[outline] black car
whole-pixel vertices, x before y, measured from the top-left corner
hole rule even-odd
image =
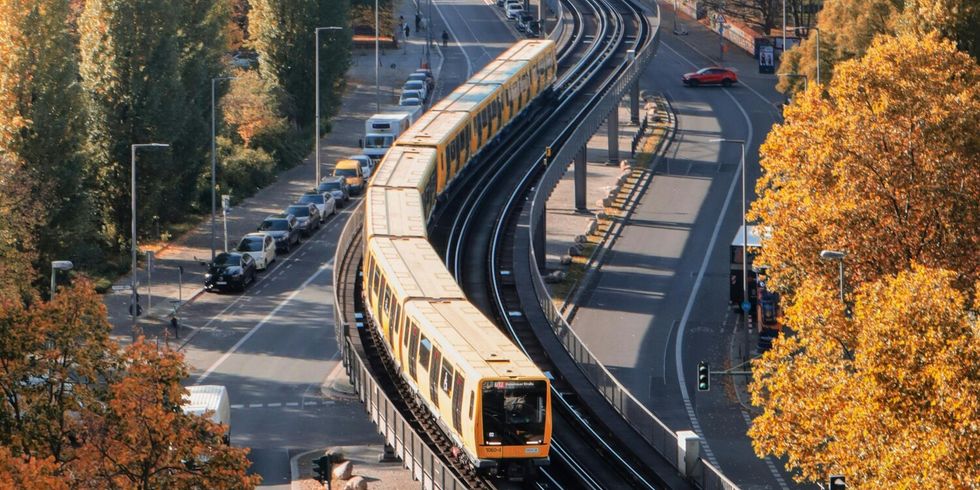
[[[319,210],[315,204],[309,203],[305,204],[294,204],[289,206],[284,213],[295,216],[297,220],[297,226],[302,232],[304,236],[311,236],[320,227],[321,221],[321,216]]]
[[[269,233],[274,238],[277,252],[281,252],[288,253],[291,247],[300,243],[301,237],[301,231],[295,216],[288,214],[281,214],[267,217],[258,228],[258,231],[263,231]]]
[[[209,291],[216,290],[235,290],[244,291],[248,284],[254,282],[257,271],[255,260],[249,254],[237,253],[219,253],[208,266],[208,270],[205,276],[205,290]]]
[[[350,200],[350,190],[343,177],[324,177],[317,187],[315,191],[319,193],[330,192],[333,196],[339,207]]]

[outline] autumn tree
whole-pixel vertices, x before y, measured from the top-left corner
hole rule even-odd
[[[763,174],[757,185],[758,200],[753,203],[749,217],[771,230],[759,260],[771,267],[772,284],[790,292],[815,274],[836,281],[837,266],[819,259],[821,249],[845,250],[847,283],[857,285],[905,270],[914,262],[957,272],[957,287],[967,292],[980,277],[980,242],[976,239],[980,224],[980,89],[980,69],[975,60],[934,34],[923,38],[908,35],[878,38],[864,58],[842,63],[823,97],[814,86],[785,111],[785,123],[774,127],[760,151]]]
[[[58,467],[52,458],[42,458],[19,456],[14,455],[9,448],[0,446],[0,488],[5,489],[38,490],[68,490],[69,486],[65,480],[56,474]]]
[[[978,306],[954,287],[958,275],[954,272],[912,265],[912,269],[865,284],[856,292],[853,318],[846,318],[836,296],[835,286],[819,278],[806,279],[786,311],[786,320],[798,334],[781,338],[754,366],[755,381],[751,386],[752,402],[764,410],[749,430],[757,454],[786,456],[788,469],[799,471],[800,481],[819,481],[834,473],[847,474],[849,488],[968,488],[980,480],[980,398],[980,343],[975,312]]]
[[[278,132],[285,130],[288,123],[285,118],[279,115],[276,110],[277,105],[276,96],[255,70],[241,71],[236,74],[237,79],[231,82],[231,87],[226,96],[222,98],[221,103],[222,112],[225,116],[225,120],[242,145],[248,148],[254,148],[253,139],[258,135],[263,133]]]
[[[836,71],[836,65],[841,62],[862,57],[878,35],[910,34],[922,37],[931,32],[938,32],[944,37],[957,43],[958,47],[977,58],[980,47],[980,4],[972,0],[827,0],[818,14],[816,26],[820,29],[820,57],[822,82],[831,79]],[[780,69],[781,73],[798,73],[807,75],[810,81],[815,81],[816,61],[816,36],[810,33],[800,44],[784,54]],[[805,84],[800,78],[784,77],[776,87],[783,92],[800,91]]]
[[[28,179],[29,194],[43,213],[38,226],[23,237],[36,243],[42,264],[71,252],[78,262],[95,261],[99,255],[99,249],[75,238],[94,235],[97,227],[91,213],[91,201],[84,190],[87,179],[80,152],[83,134],[81,92],[77,83],[78,71],[75,39],[70,28],[72,13],[67,2],[55,0],[28,1],[14,0],[0,4],[0,154],[15,162]]]
[[[0,417],[0,441],[6,446],[17,449],[19,453],[48,455],[61,463],[74,458],[71,447],[79,427],[76,415],[86,406],[93,406],[103,396],[96,381],[105,377],[113,363],[112,354],[117,346],[109,340],[110,327],[104,305],[88,280],[80,277],[73,285],[61,288],[54,300],[49,302],[35,301],[27,305],[21,302],[6,302],[0,312],[0,390],[4,394]]]
[[[36,275],[32,265],[38,256],[32,238],[36,232],[36,224],[42,220],[42,211],[39,204],[30,191],[33,186],[33,181],[21,164],[10,156],[0,153],[0,304],[6,302],[23,303],[36,294],[29,280]]]
[[[171,488],[247,489],[256,487],[261,478],[245,474],[249,464],[246,449],[234,448],[223,443],[225,428],[201,416],[185,414],[180,406],[187,391],[179,384],[188,374],[181,354],[174,351],[158,351],[154,345],[139,341],[128,348],[122,360],[126,372],[110,382],[108,401],[103,409],[87,413],[85,420],[85,431],[77,462],[70,469],[87,487],[144,489]]]

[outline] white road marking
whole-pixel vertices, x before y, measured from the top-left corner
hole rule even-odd
[[[436,11],[442,19],[445,27],[453,37],[453,40],[457,45],[461,51],[466,61],[467,67],[467,73],[465,78],[469,79],[473,72],[471,60],[465,49],[459,41],[460,37],[456,35],[456,33],[442,12],[438,4],[434,4]]]
[[[264,318],[258,323],[235,344],[217,360],[203,373],[196,379],[195,384],[200,384],[206,379],[224,362],[257,332],[271,320],[286,305],[290,302],[312,282],[331,266],[334,260],[333,257],[317,269],[316,272],[309,276],[300,287],[295,290],[286,298],[282,301]]]
[[[281,406],[281,403],[277,402],[275,403],[270,403],[266,404],[266,406],[272,408]]]
[[[692,309],[705,274],[710,256],[715,246],[719,232],[738,183],[740,174],[735,172],[732,179],[729,190],[717,220],[710,240],[703,257],[696,280],[682,315],[675,340],[675,368],[679,386],[686,412],[691,422],[692,427],[701,439],[701,445],[709,462],[721,469],[703,434],[687,389],[683,366],[683,357],[682,350],[684,334]],[[751,121],[745,109],[728,90],[724,92],[735,104],[743,116],[748,132],[746,140],[746,152],[751,147],[753,139],[753,129]],[[696,67],[691,61],[665,43],[661,44],[681,59]],[[743,170],[740,161],[739,168]]]
[[[287,402],[285,405],[288,407],[295,407],[299,406],[299,403],[297,402]]]

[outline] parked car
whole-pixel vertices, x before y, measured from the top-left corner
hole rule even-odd
[[[413,98],[400,99],[399,106],[403,111],[409,113],[412,120],[417,120],[421,115],[424,110],[423,102],[421,99]]]
[[[540,37],[540,21],[534,20],[527,24],[527,28],[524,34],[529,38],[536,38]]]
[[[316,188],[316,192],[329,192],[335,200],[337,207],[343,207],[350,199],[350,192],[344,177],[324,177]]]
[[[336,201],[329,191],[325,191],[323,192],[312,192],[303,194],[297,201],[298,204],[312,204],[317,207],[320,214],[321,222],[325,222],[328,216],[333,216],[336,212]]]
[[[527,29],[528,23],[534,20],[532,16],[526,13],[522,13],[517,20],[515,27],[518,32],[525,33]]]
[[[344,177],[347,184],[352,193],[361,193],[364,189],[365,185],[365,181],[361,170],[360,163],[354,160],[345,159],[337,162],[333,172],[334,176]]]
[[[515,20],[519,18],[525,11],[523,5],[516,3],[508,3],[505,10],[508,19]]]
[[[319,228],[322,221],[319,210],[313,203],[307,204],[294,204],[289,206],[284,212],[291,215],[295,216],[297,221],[297,226],[301,231],[304,236],[310,236]]]
[[[230,253],[224,252],[215,256],[214,260],[209,264],[207,273],[205,275],[205,290],[209,291],[216,290],[237,290],[244,291],[248,284],[254,282],[257,272],[255,261],[250,255],[236,252]]]
[[[257,270],[266,270],[270,264],[276,260],[276,252],[275,241],[270,234],[262,232],[248,233],[243,237],[236,249],[237,252],[250,255],[255,260]]]
[[[425,100],[428,96],[428,90],[425,82],[417,80],[407,80],[402,87],[402,91],[411,90],[419,90],[422,94],[421,100]]]
[[[399,99],[399,104],[400,106],[404,100],[409,99],[413,98],[422,101],[426,100],[422,92],[418,90],[403,90],[401,95]]]
[[[301,238],[301,234],[296,217],[289,214],[280,214],[267,217],[258,228],[258,231],[263,231],[271,235],[275,242],[277,252],[288,253],[293,245],[300,245]]]
[[[692,87],[700,85],[719,84],[726,87],[730,86],[738,81],[736,73],[731,69],[719,67],[706,67],[692,73],[687,73],[682,76],[682,84]]]
[[[430,75],[424,72],[416,71],[409,75],[407,81],[419,81],[425,84],[427,89],[427,93],[431,93],[431,92],[434,87],[434,81]]]
[[[360,162],[362,173],[365,179],[369,179],[372,174],[375,167],[375,163],[373,159],[367,155],[362,154],[358,155],[355,155],[347,158]]]
[[[496,5],[500,7],[504,7],[505,5],[505,0],[496,0]]]

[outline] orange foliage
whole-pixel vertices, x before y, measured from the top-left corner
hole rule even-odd
[[[70,487],[63,479],[55,475],[57,469],[57,465],[52,458],[29,458],[14,456],[8,448],[0,446],[0,490],[66,490]]]
[[[814,275],[836,279],[837,265],[818,258],[821,249],[846,250],[847,283],[859,284],[907,269],[913,261],[958,272],[956,287],[966,292],[980,276],[980,135],[980,69],[976,61],[936,35],[926,36],[879,37],[863,58],[839,64],[831,83],[797,96],[786,110],[784,124],[775,126],[760,151],[763,176],[757,184],[758,200],[753,203],[750,217],[771,228],[771,237],[765,243],[760,261],[771,266],[773,284],[789,292]]]
[[[758,455],[787,455],[787,467],[801,471],[801,480],[819,481],[832,473],[847,474],[849,488],[966,488],[980,480],[980,343],[973,303],[953,287],[956,273],[914,265],[911,270],[864,285],[856,294],[854,318],[844,318],[832,284],[808,280],[799,289],[794,302],[786,311],[787,323],[798,329],[798,335],[778,339],[773,349],[755,363],[756,382],[751,386],[753,403],[763,408],[763,414],[755,419],[749,432]]]

